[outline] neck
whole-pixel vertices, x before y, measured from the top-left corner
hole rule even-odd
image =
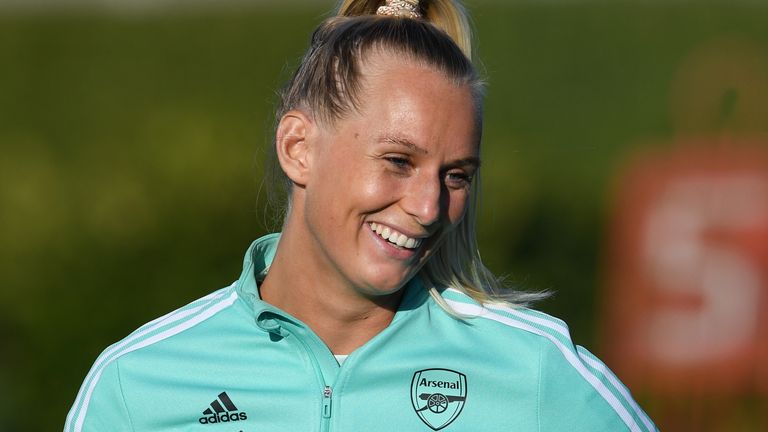
[[[399,305],[403,290],[384,296],[368,296],[353,287],[311,251],[306,239],[299,230],[294,229],[289,220],[284,229],[277,251],[266,278],[260,286],[260,293],[263,300],[289,313],[303,322],[313,330],[334,354],[349,354],[375,336],[390,324]]]

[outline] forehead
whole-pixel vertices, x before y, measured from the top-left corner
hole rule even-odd
[[[379,52],[368,55],[360,66],[361,77],[358,109],[351,119],[368,124],[368,132],[375,132],[390,137],[397,136],[419,144],[437,144],[462,147],[465,151],[478,148],[479,134],[476,102],[470,84],[459,84],[433,68],[422,63],[408,59],[395,53]]]
[[[359,61],[361,103],[369,102],[364,93],[407,88],[413,90],[420,88],[425,91],[457,92],[471,94],[471,88],[468,83],[450,77],[439,69],[423,60],[414,59],[409,55],[396,50],[380,48],[364,53]],[[473,105],[475,104],[471,96],[467,101]],[[432,96],[441,97],[440,93]]]

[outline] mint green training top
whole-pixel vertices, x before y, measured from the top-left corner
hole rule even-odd
[[[275,253],[278,237],[275,233],[255,241],[248,250],[240,279],[230,287],[224,288],[149,323],[104,351],[88,373],[66,420],[65,431],[127,431],[276,432],[335,431],[351,432],[416,431],[650,431],[658,430],[621,383],[595,356],[572,343],[565,323],[530,309],[480,305],[464,294],[448,288],[441,295],[454,310],[473,317],[459,321],[442,310],[415,278],[406,287],[402,302],[389,327],[349,355],[341,367],[324,343],[304,323],[259,299],[256,281],[262,279]]]

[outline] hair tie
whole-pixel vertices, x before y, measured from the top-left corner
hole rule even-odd
[[[386,5],[382,6],[378,8],[376,14],[380,15],[402,17],[416,19],[422,18],[422,15],[419,10],[419,0],[386,0]]]

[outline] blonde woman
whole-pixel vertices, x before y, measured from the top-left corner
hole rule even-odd
[[[495,279],[479,260],[474,231],[482,122],[483,85],[471,63],[470,33],[464,9],[453,0],[345,0],[337,14],[317,27],[306,55],[282,95],[273,150],[287,195],[283,231],[255,241],[247,252],[238,282],[150,323],[106,350],[93,365],[67,418],[66,431],[368,431],[648,431],[656,428],[623,386],[599,360],[570,341],[567,327],[560,321],[521,306],[536,296],[512,292],[502,298]]]

